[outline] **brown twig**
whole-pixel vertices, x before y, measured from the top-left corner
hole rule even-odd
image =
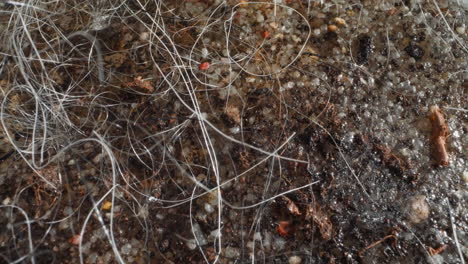
[[[444,251],[447,247],[447,245],[443,245],[435,249],[431,247],[430,246],[428,250],[430,255],[433,256],[439,254]]]
[[[431,121],[432,127],[431,138],[432,146],[432,154],[436,165],[441,166],[449,166],[449,157],[448,152],[446,148],[446,142],[448,135],[448,127],[445,119],[439,107],[435,105],[430,108],[430,115],[429,117]]]
[[[362,257],[364,252],[367,250],[372,248],[380,244],[386,240],[390,238],[396,239],[395,240],[396,243],[397,239],[395,235],[393,234],[386,236],[380,240],[373,243],[368,246],[360,251],[359,251],[358,255],[361,257]]]

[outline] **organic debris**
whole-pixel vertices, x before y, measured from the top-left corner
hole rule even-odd
[[[358,255],[361,257],[363,256],[364,252],[380,244],[386,240],[391,238],[395,239],[394,240],[395,245],[397,241],[398,240],[395,234],[391,234],[386,236],[380,240],[377,241],[371,244],[360,251],[359,251]]]
[[[387,146],[379,144],[375,144],[377,145],[374,145],[375,149],[380,155],[382,162],[385,166],[389,168],[389,170],[395,173],[400,176],[404,175],[410,168],[410,164],[405,160],[401,158],[392,152]]]
[[[468,177],[465,151],[466,127],[467,9],[458,1],[269,0],[265,1],[230,0],[142,1],[103,0],[94,5],[86,1],[0,1],[0,228],[0,262],[10,263],[260,263],[424,263],[430,246],[448,245],[442,252],[440,247],[431,251],[440,262],[461,262],[457,246],[467,244],[464,190]],[[405,226],[394,248],[390,238],[370,250],[392,225]],[[439,164],[446,164],[450,153],[450,168],[439,171],[429,165],[429,140]],[[421,118],[421,108],[435,104],[444,105],[445,120],[439,108],[428,118]],[[432,120],[434,136],[428,136]]]
[[[449,157],[447,149],[447,138],[449,133],[447,124],[443,114],[440,109],[437,105],[430,107],[430,113],[429,117],[431,121],[432,127],[431,137],[432,149],[432,153],[435,164],[439,166],[449,166]]]
[[[431,247],[429,247],[428,251],[431,256],[434,256],[439,254],[444,251],[447,247],[447,245],[443,245],[435,249]]]
[[[285,196],[281,197],[286,201],[287,205],[288,212],[294,215],[298,216],[302,215],[302,214],[296,204],[289,198]]]
[[[138,76],[134,78],[133,82],[131,82],[127,83],[127,86],[133,87],[140,88],[150,93],[154,92],[154,88],[150,81],[149,80],[145,80],[140,76]]]
[[[306,220],[312,219],[312,220],[317,226],[321,235],[322,239],[326,240],[327,241],[331,239],[333,235],[333,226],[331,221],[330,218],[321,207],[320,208],[318,204],[313,205],[315,206],[309,205],[308,205],[305,217]]]

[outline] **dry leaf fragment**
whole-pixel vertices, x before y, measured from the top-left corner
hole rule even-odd
[[[448,152],[446,148],[446,142],[448,135],[448,127],[445,119],[439,107],[436,105],[430,108],[430,114],[429,118],[431,122],[432,126],[431,136],[432,148],[432,154],[436,165],[443,166],[449,166],[449,157]]]
[[[149,80],[143,80],[141,76],[137,76],[139,77],[135,77],[133,82],[131,82],[128,84],[129,86],[138,87],[143,89],[151,93],[154,92],[154,88]]]
[[[283,198],[287,203],[287,208],[290,213],[297,216],[302,215],[302,214],[297,206],[292,200],[285,196],[283,196]]]
[[[318,206],[318,204],[315,204],[315,206],[310,205],[308,206],[308,210],[306,212],[306,219],[311,219],[312,217],[312,221],[318,226],[320,234],[324,240],[329,240],[332,238],[333,234],[333,226],[329,216],[324,211],[323,209]]]
[[[241,118],[239,108],[236,107],[231,105],[228,105],[226,108],[226,115],[234,121],[235,123],[240,124],[241,122]]]
[[[444,251],[447,247],[447,245],[443,245],[435,249],[431,247],[429,247],[428,251],[431,256],[437,255]]]

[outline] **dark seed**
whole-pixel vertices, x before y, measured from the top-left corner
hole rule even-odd
[[[405,49],[405,50],[408,54],[410,56],[416,59],[420,59],[422,58],[424,54],[424,50],[419,46],[415,44],[411,43]]]
[[[361,35],[358,39],[357,52],[357,56],[356,60],[357,64],[362,65],[368,63],[370,56],[372,52],[372,40],[370,36],[366,35]]]

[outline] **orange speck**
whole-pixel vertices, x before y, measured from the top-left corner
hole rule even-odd
[[[210,63],[208,62],[204,62],[200,64],[199,67],[200,70],[206,70],[210,67]]]
[[[105,201],[107,202],[104,202],[101,208],[104,210],[108,210],[112,207],[112,203],[109,201]]]
[[[278,233],[282,236],[289,236],[290,234],[291,229],[291,225],[289,221],[280,221],[278,224],[277,229]]]
[[[398,11],[396,8],[393,8],[387,11],[388,15],[392,16],[396,14]]]
[[[262,33],[262,37],[266,39],[270,37],[270,32],[268,31],[263,31]]]
[[[332,32],[334,32],[338,30],[338,27],[335,25],[328,25],[328,30]]]

